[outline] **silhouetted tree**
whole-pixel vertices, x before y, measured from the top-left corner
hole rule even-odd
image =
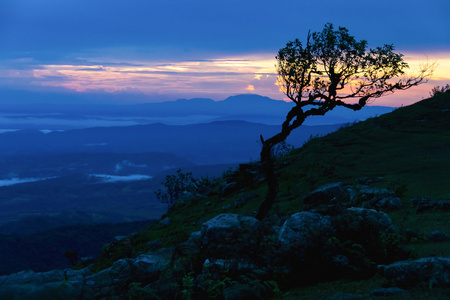
[[[164,181],[162,182],[163,188],[155,192],[156,197],[162,203],[166,203],[170,208],[176,204],[183,194],[194,187],[194,179],[191,172],[183,173],[179,168],[176,175],[167,175]]]
[[[262,147],[260,156],[265,171],[268,188],[265,200],[261,203],[256,217],[260,220],[267,216],[275,200],[277,193],[277,182],[274,169],[274,161],[271,155],[272,147],[285,140],[294,129],[302,125],[306,118],[310,116],[324,115],[336,107],[341,106],[354,110],[359,110],[367,104],[370,100],[398,90],[404,90],[424,82],[432,73],[435,65],[429,64],[421,68],[415,77],[400,78],[408,67],[401,53],[394,53],[394,45],[386,45],[372,49],[367,49],[367,40],[356,41],[343,26],[334,31],[333,24],[327,23],[321,32],[308,33],[305,46],[298,39],[288,42],[285,48],[280,49],[277,56],[278,85],[283,92],[294,104],[282,125],[282,131],[268,139],[261,137]]]
[[[450,91],[450,84],[445,85],[447,86],[441,86],[443,87],[437,86],[433,87],[430,93],[430,97],[435,97],[441,94],[445,93],[449,93]]]
[[[68,250],[64,252],[64,256],[68,259],[71,265],[74,266],[78,263],[78,253],[75,251]]]

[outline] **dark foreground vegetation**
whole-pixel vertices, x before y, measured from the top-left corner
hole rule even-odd
[[[215,180],[207,180],[179,198],[158,222],[118,241],[106,245],[93,264],[79,262],[73,270],[56,270],[45,273],[23,272],[0,277],[0,295],[6,299],[19,299],[27,297],[78,299],[290,299],[445,299],[449,298],[450,240],[450,93],[444,92],[410,106],[397,109],[391,113],[346,127],[323,137],[312,139],[302,147],[276,159],[276,173],[279,184],[278,196],[268,217],[261,221],[254,218],[267,189],[264,183],[264,173],[259,163],[245,164]]]
[[[117,237],[128,235],[148,226],[152,225],[155,221],[150,220],[146,221],[121,223],[89,223],[53,228],[46,230],[41,230],[37,229],[37,232],[22,234],[0,234],[0,253],[2,254],[0,258],[0,275],[8,274],[23,270],[46,271],[56,268],[70,268],[72,263],[76,263],[81,260],[92,259],[98,255],[103,245],[112,241]],[[45,227],[43,223],[50,218],[28,218],[29,229]],[[26,224],[21,223],[21,229]],[[67,212],[64,217],[69,218]],[[68,254],[71,253],[70,258]]]

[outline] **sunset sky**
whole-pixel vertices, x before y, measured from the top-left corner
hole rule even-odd
[[[253,93],[277,99],[285,98],[276,85],[275,54],[290,40],[298,38],[304,41],[308,31],[320,31],[327,22],[346,27],[358,40],[366,39],[370,48],[394,43],[397,51],[403,53],[412,70],[417,70],[422,63],[437,62],[438,66],[432,78],[427,84],[377,100],[375,104],[393,106],[407,105],[427,97],[432,86],[450,84],[450,0],[419,1],[415,0],[342,1],[326,0],[305,1],[299,0],[226,0],[163,0],[0,0],[0,103],[11,101],[11,95],[26,91],[24,102],[33,101],[33,94],[50,102],[64,101],[56,95],[69,94],[79,101],[93,101],[85,95],[98,95],[101,102],[128,103],[174,100],[181,98],[207,97],[216,100],[243,93]]]

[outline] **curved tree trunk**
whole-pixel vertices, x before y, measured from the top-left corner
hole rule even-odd
[[[264,219],[268,214],[276,198],[278,191],[278,184],[275,172],[275,164],[274,159],[272,156],[272,150],[274,146],[281,142],[285,140],[292,130],[283,131],[276,135],[265,141],[261,138],[263,145],[261,153],[261,161],[266,177],[266,181],[268,189],[266,196],[263,202],[261,203],[256,216],[257,219],[260,220]]]
[[[268,214],[276,198],[278,190],[278,184],[276,179],[274,161],[271,155],[272,146],[269,146],[269,143],[263,142],[263,148],[261,152],[261,160],[266,177],[266,180],[268,188],[266,196],[263,202],[261,203],[256,216],[257,219],[260,220],[264,219]]]
[[[260,205],[256,217],[259,220],[264,219],[268,214],[275,201],[278,191],[278,185],[275,170],[275,163],[272,154],[273,147],[285,140],[293,130],[301,126],[307,117],[313,115],[323,115],[334,108],[335,104],[326,103],[317,108],[312,108],[305,112],[300,105],[294,106],[287,114],[286,119],[283,123],[281,132],[266,140],[265,141],[261,135],[261,140],[263,145],[260,156],[265,173],[267,186],[268,188],[266,196],[264,200]]]

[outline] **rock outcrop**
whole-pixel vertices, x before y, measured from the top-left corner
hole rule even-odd
[[[426,284],[431,287],[442,287],[446,288],[450,287],[450,258],[442,257],[425,257],[427,258],[422,258],[412,261],[400,261],[383,267],[384,277],[391,281],[395,285],[402,288],[410,288],[418,286],[420,284]]]
[[[424,282],[441,287],[450,287],[450,258],[429,258],[412,261],[392,262],[401,258],[400,252],[389,243],[389,236],[395,235],[396,230],[387,214],[373,209],[329,205],[313,211],[304,211],[293,214],[280,224],[271,224],[270,237],[261,233],[268,225],[252,217],[227,213],[221,214],[204,223],[199,231],[193,232],[188,240],[173,247],[150,251],[133,258],[118,259],[112,266],[97,273],[91,273],[90,267],[79,270],[58,270],[42,273],[27,271],[0,277],[0,299],[29,299],[52,298],[77,299],[120,299],[129,297],[130,293],[144,297],[176,298],[183,293],[194,299],[221,297],[228,299],[266,299],[274,296],[279,287],[273,277],[282,278],[285,287],[302,282],[349,276],[361,277],[376,271],[378,265],[382,265],[383,275],[398,288],[378,290],[373,294],[392,294]]]

